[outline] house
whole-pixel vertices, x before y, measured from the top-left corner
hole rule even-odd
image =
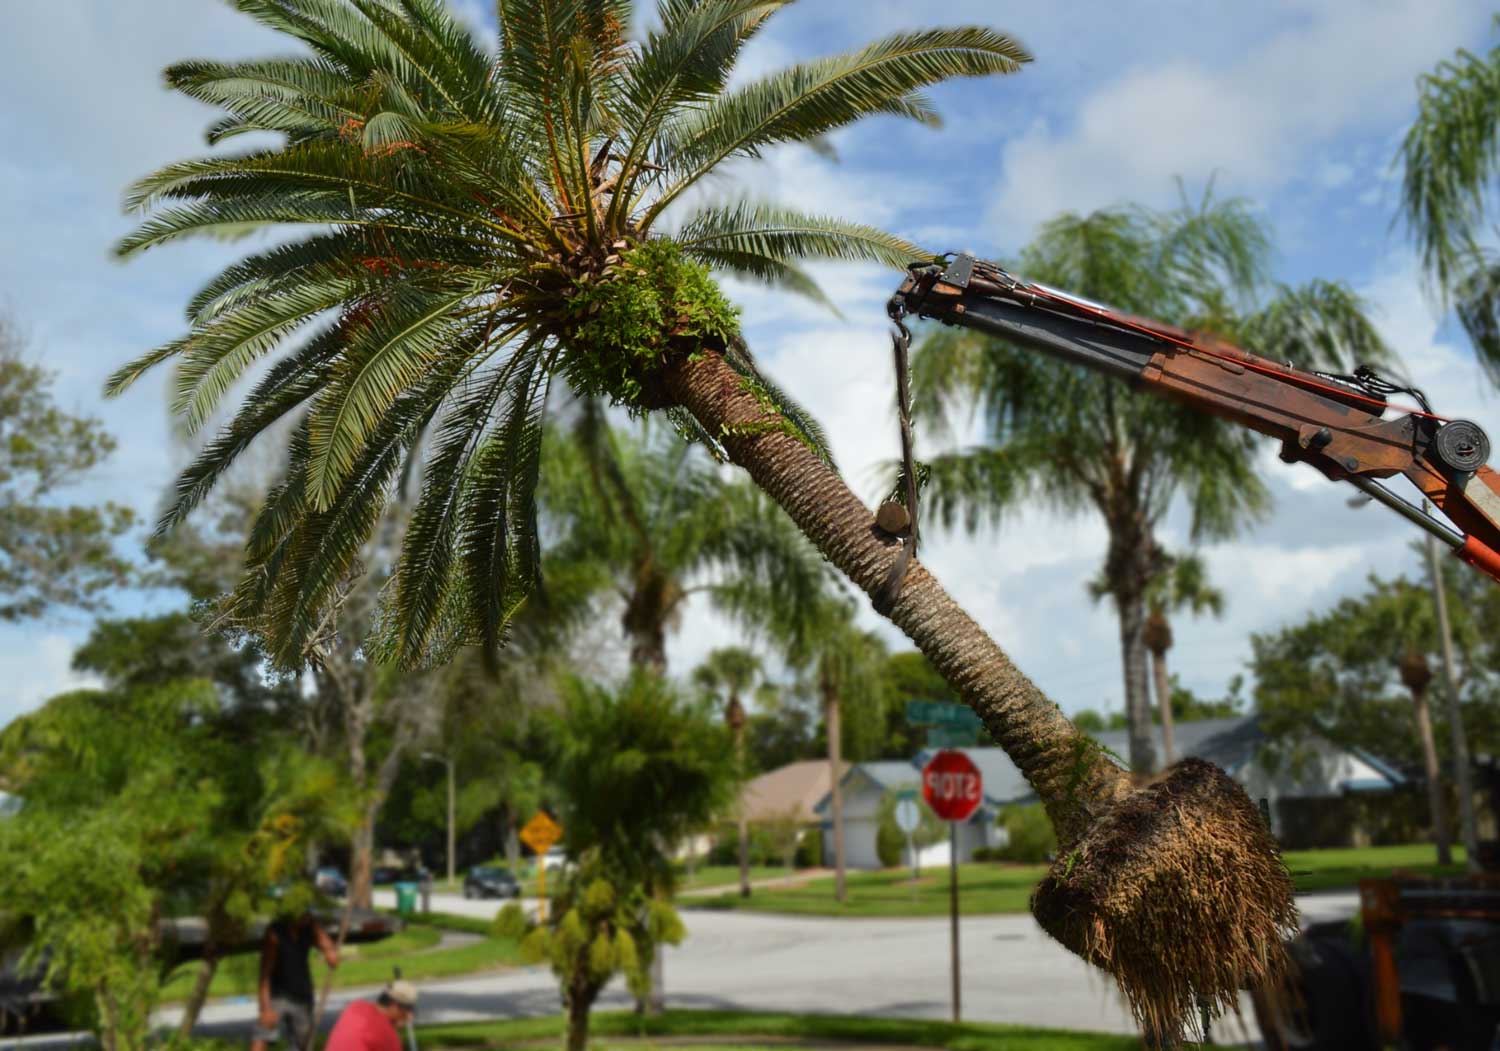
[[[887,793],[920,789],[921,769],[933,753],[925,751],[913,759],[863,762],[852,765],[841,781],[846,866],[851,868],[877,869],[882,867],[877,848],[878,821],[880,806]],[[1026,783],[999,749],[965,749],[980,767],[985,787],[984,800],[973,816],[955,829],[959,862],[971,861],[975,848],[1002,846],[1005,833],[995,825],[1000,804],[989,792],[991,772],[995,773],[997,785],[1006,783],[994,756],[983,753],[997,753],[1023,788]],[[924,868],[949,864],[951,838],[945,838],[918,850],[915,860],[904,850],[902,864]],[[814,807],[823,828],[825,861],[833,858],[832,795],[827,791]]]
[[[815,809],[817,803],[828,793],[831,782],[831,766],[825,758],[792,763],[761,775],[746,783],[740,794],[740,814],[750,823],[767,822],[795,815],[805,824],[818,825],[821,820]],[[840,769],[846,773],[852,764],[843,762]]]
[[[1384,805],[1408,783],[1400,773],[1368,754],[1322,742],[1309,746],[1306,759],[1295,768],[1266,764],[1261,750],[1266,738],[1255,715],[1178,723],[1174,729],[1177,757],[1192,756],[1214,762],[1238,781],[1255,801],[1266,800],[1274,831],[1285,847],[1360,845],[1380,836],[1365,825],[1372,812],[1394,809]],[[929,748],[910,759],[854,763],[842,778],[846,861],[851,868],[878,868],[880,864],[876,849],[877,815],[885,794],[920,786],[920,772],[934,752]],[[995,823],[1003,806],[1036,802],[1036,794],[1001,748],[960,748],[981,772],[983,803],[972,818],[957,829],[959,861],[971,861],[975,848],[1003,846],[1006,834]],[[825,793],[813,807],[824,829],[826,858],[832,854],[831,793]],[[1093,735],[1107,751],[1123,757],[1128,751],[1127,733],[1120,729]],[[922,866],[948,863],[949,843],[945,840],[919,851],[918,861]]]

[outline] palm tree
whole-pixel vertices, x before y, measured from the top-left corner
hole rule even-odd
[[[815,697],[824,716],[830,783],[830,809],[835,875],[835,900],[843,904],[847,896],[846,863],[841,781],[844,771],[842,752],[847,730],[844,722],[845,704],[851,701],[863,724],[884,726],[885,666],[889,652],[879,636],[857,626],[855,607],[845,589],[833,581],[814,598],[793,603],[775,601],[765,581],[741,580],[725,592],[725,606],[744,622],[767,634],[781,649],[789,666],[800,674],[800,688]]]
[[[1168,613],[1185,611],[1197,616],[1207,612],[1217,616],[1223,614],[1224,594],[1208,583],[1205,567],[1199,555],[1190,554],[1183,556],[1170,556],[1165,559],[1168,568],[1152,580],[1147,593],[1148,614],[1143,630],[1143,643],[1151,656],[1153,682],[1162,731],[1163,765],[1170,765],[1176,758],[1170,681],[1165,655],[1175,643]],[[1097,581],[1090,585],[1091,594],[1097,599],[1106,593],[1101,583]]]
[[[743,771],[746,763],[744,733],[746,722],[746,713],[740,697],[752,687],[761,672],[761,661],[755,654],[742,647],[721,647],[710,652],[694,673],[694,681],[709,693],[717,695],[722,691],[725,697],[725,719],[733,734],[736,757]],[[748,898],[751,894],[749,875],[748,823],[741,804],[737,820],[740,896]]]
[[[265,620],[277,652],[296,658],[396,483],[420,467],[421,488],[373,640],[408,665],[467,640],[495,650],[513,613],[535,590],[540,560],[534,501],[549,393],[556,378],[576,395],[605,397],[636,412],[660,411],[753,479],[857,588],[872,595],[887,577],[900,545],[871,527],[872,514],[837,473],[805,416],[760,373],[739,335],[737,315],[709,276],[709,266],[814,293],[799,259],[873,260],[895,268],[929,256],[904,240],[869,227],[755,202],[695,207],[689,191],[731,159],[820,138],[874,114],[936,122],[925,88],[956,77],[1014,73],[1029,56],[1010,37],[979,27],[909,31],[733,85],[729,79],[740,51],[786,0],[659,0],[660,25],[639,42],[626,39],[630,0],[498,0],[499,39],[491,52],[433,0],[232,0],[234,6],[312,52],[301,57],[242,62],[190,61],[167,69],[168,85],[225,111],[210,140],[269,133],[274,145],[169,165],[135,184],[126,203],[149,215],[118,247],[128,257],[180,237],[302,227],[309,236],[252,253],[214,278],[190,303],[188,333],[119,370],[107,386],[116,395],[155,364],[178,360],[173,405],[189,426],[201,426],[253,362],[277,354],[229,421],[183,474],[161,528],[180,522],[255,437],[290,419],[285,476],[250,534],[244,599],[276,612]],[[1247,796],[1211,768],[1182,773],[1172,805],[1130,786],[918,564],[887,613],[976,711],[1046,801],[1066,857],[1037,895],[1036,914],[1062,943],[1114,974],[1142,1017],[1176,1024],[1202,995],[1227,1008],[1241,983],[1278,968],[1280,936],[1293,914],[1290,884]],[[1149,901],[1117,889],[1140,879],[1161,891]],[[1171,924],[1150,923],[1140,910],[1170,902]],[[1211,878],[1217,894],[1188,894],[1188,885]],[[1160,815],[1150,821],[1100,819],[1120,814]]]
[[[1418,81],[1418,114],[1401,145],[1398,160],[1404,172],[1400,215],[1421,254],[1423,266],[1445,306],[1451,303],[1491,381],[1500,382],[1500,260],[1483,247],[1494,231],[1486,231],[1500,178],[1500,49],[1498,45],[1483,55],[1461,50]]]
[[[1090,510],[1103,518],[1110,538],[1099,581],[1118,613],[1131,768],[1144,775],[1155,771],[1145,637],[1150,592],[1168,567],[1155,533],[1179,492],[1189,503],[1193,541],[1227,538],[1269,508],[1269,493],[1253,468],[1258,439],[1243,429],[1152,397],[1133,397],[1109,379],[971,331],[942,330],[924,340],[913,363],[916,411],[943,429],[954,411],[977,406],[985,427],[986,444],[933,458],[928,465],[931,509],[948,526],[961,519],[969,532],[1035,500],[1072,515]],[[1125,310],[1194,328],[1208,328],[1270,356],[1324,368],[1385,359],[1388,354],[1354,294],[1341,285],[1319,282],[1295,289],[1284,288],[1256,309],[1270,243],[1264,225],[1245,202],[1208,197],[1164,213],[1132,208],[1056,217],[1021,254],[1018,268],[1030,277]]]
[[[606,589],[614,589],[622,603],[621,627],[630,643],[631,666],[663,673],[667,666],[666,641],[693,595],[702,595],[716,605],[726,583],[744,576],[778,581],[777,601],[796,603],[821,585],[822,560],[784,515],[751,486],[727,479],[703,451],[663,428],[645,430],[638,439],[612,431],[591,411],[575,432],[575,441],[549,441],[544,454],[539,488],[545,527],[560,534],[549,547],[551,559],[584,574],[590,566]]]

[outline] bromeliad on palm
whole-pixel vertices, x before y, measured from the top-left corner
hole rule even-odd
[[[167,70],[169,85],[225,111],[209,140],[269,132],[282,137],[275,148],[170,165],[134,186],[128,202],[151,215],[119,247],[127,256],[181,236],[303,226],[310,234],[248,256],[216,277],[189,303],[189,333],[120,370],[108,385],[117,394],[153,365],[176,358],[174,410],[195,428],[214,418],[227,391],[262,357],[276,357],[184,474],[161,529],[181,521],[250,442],[283,419],[293,420],[284,473],[249,537],[250,570],[233,603],[294,664],[407,467],[417,467],[422,484],[382,613],[378,653],[411,664],[469,643],[494,648],[539,574],[534,495],[549,390],[558,376],[577,395],[605,395],[637,411],[669,411],[685,431],[747,470],[834,564],[868,594],[882,585],[901,545],[871,527],[871,514],[833,469],[815,425],[753,367],[709,270],[744,275],[819,297],[799,260],[856,260],[901,267],[927,256],[912,244],[870,227],[753,202],[686,212],[684,193],[727,161],[823,136],[877,113],[937,123],[922,89],[953,77],[1013,73],[1028,56],[1008,37],[984,28],[917,30],[729,87],[738,53],[787,0],[658,0],[655,29],[637,42],[623,36],[635,13],[626,0],[499,0],[498,50],[491,55],[434,0],[232,0],[236,8],[305,45],[306,57],[233,63],[185,62]],[[1190,765],[1140,792],[1029,683],[918,562],[887,612],[981,716],[1046,802],[1067,862],[1037,896],[1038,912],[1065,905],[1088,919],[1068,946],[1112,971],[1145,1024],[1176,1033],[1201,999],[1228,1006],[1238,986],[1280,968],[1280,935],[1292,916],[1290,884],[1249,800],[1218,770]]]

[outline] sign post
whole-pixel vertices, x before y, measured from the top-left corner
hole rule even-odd
[[[562,828],[543,811],[538,811],[520,831],[519,838],[532,849],[537,859],[538,899],[538,922],[545,922],[547,901],[545,891],[546,853],[562,838]]]
[[[914,881],[920,874],[920,865],[913,837],[915,831],[920,825],[921,816],[914,789],[900,792],[895,808],[894,817],[897,827],[906,835],[908,848],[911,855]]]
[[[937,816],[950,822],[950,946],[953,1020],[956,1024],[961,1018],[961,998],[958,891],[957,885],[958,823],[968,820],[982,801],[982,781],[980,772],[963,752],[945,750],[936,753],[923,769],[922,787],[924,797]]]

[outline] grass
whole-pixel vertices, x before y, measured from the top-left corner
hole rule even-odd
[[[741,909],[772,912],[863,917],[948,915],[949,908],[949,884],[947,867],[927,870],[914,882],[909,869],[848,873],[847,900],[842,907],[834,901],[832,877],[817,878],[796,886],[756,889],[748,900],[731,893],[703,899],[685,899],[678,904],[694,908]],[[1015,866],[986,863],[959,866],[960,910],[963,914],[1009,913],[1026,911],[1032,888],[1045,872],[1046,866]]]
[[[737,865],[699,865],[691,873],[685,869],[679,870],[679,890],[700,890],[718,887],[737,888],[739,880],[739,870]],[[776,866],[751,865],[749,869],[749,877],[752,882],[796,876],[797,870]]]
[[[944,1022],[829,1015],[803,1015],[717,1011],[669,1011],[655,1018],[642,1018],[630,1012],[594,1013],[590,1028],[591,1046],[611,1047],[608,1037],[672,1037],[674,1051],[686,1051],[681,1038],[704,1036],[703,1042],[686,1045],[703,1049],[726,1047],[712,1038],[769,1037],[784,1049],[786,1041],[826,1042],[833,1041],[869,1046],[890,1045],[930,1048],[940,1051],[1136,1051],[1143,1046],[1138,1037],[994,1024],[953,1024]],[[501,1048],[561,1039],[564,1032],[563,1019],[555,1017],[422,1027],[418,1042],[423,1051],[459,1051],[471,1048]],[[751,1051],[757,1046],[735,1043],[735,1051]]]
[[[345,946],[342,961],[334,976],[334,988],[377,985],[391,980],[393,966],[399,965],[405,978],[416,980],[443,978],[515,966],[522,962],[518,942],[487,937],[471,944],[445,949],[436,948],[442,933],[436,926],[413,923],[400,933],[376,942]],[[255,992],[258,977],[259,953],[249,952],[224,958],[210,986],[210,997],[249,996]],[[195,961],[178,968],[162,989],[163,1002],[187,999],[200,965]],[[313,976],[320,987],[327,970],[320,955],[312,954]]]
[[[1405,844],[1393,846],[1285,852],[1284,859],[1300,892],[1354,888],[1360,879],[1388,877],[1395,871],[1429,877],[1465,875],[1463,846],[1455,845],[1453,849],[1454,864],[1440,867],[1436,861],[1436,848],[1430,844]]]
[[[821,877],[796,886],[755,890],[749,900],[732,893],[680,901],[684,907],[829,916],[902,917],[947,915],[949,908],[948,871],[943,867],[925,873],[914,884],[908,869],[849,873],[847,902],[841,907],[834,901],[832,877]],[[1455,865],[1437,866],[1434,847],[1428,843],[1397,846],[1290,851],[1283,855],[1299,893],[1354,888],[1361,879],[1389,877],[1395,870],[1423,876],[1455,876],[1464,874],[1462,847],[1454,847]],[[959,866],[960,910],[965,915],[1027,912],[1032,888],[1046,871],[1046,866],[973,863]]]

